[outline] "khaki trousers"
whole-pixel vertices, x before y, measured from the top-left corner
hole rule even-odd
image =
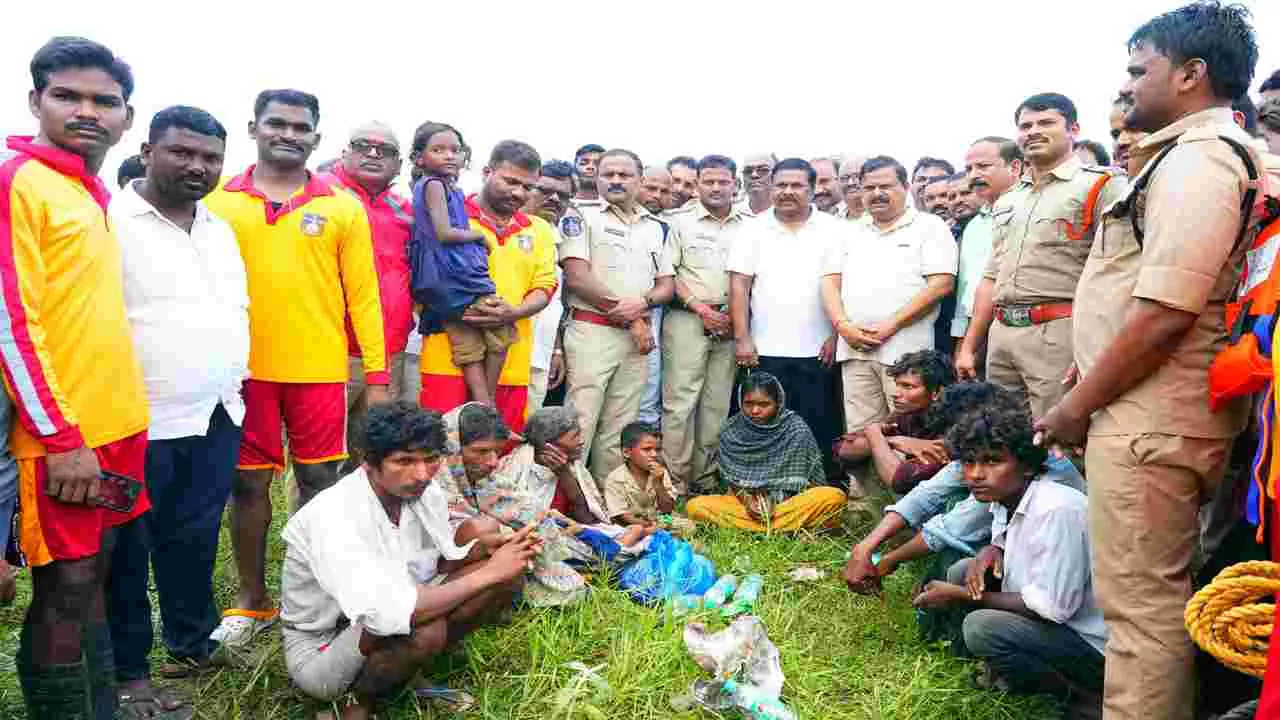
[[[1089,480],[1089,517],[1094,590],[1110,630],[1106,647],[1104,719],[1109,720],[1191,720],[1194,716],[1194,648],[1184,625],[1184,608],[1192,593],[1190,566],[1199,538],[1199,507],[1212,497],[1226,467],[1230,441],[1154,434],[1089,437],[1085,458]]]
[[[637,418],[648,373],[648,357],[638,352],[628,331],[573,319],[567,326],[563,342],[566,356],[568,390],[565,402],[578,412],[585,443],[584,456],[590,456],[590,470],[598,483],[623,463],[620,449],[620,437],[623,426]]]
[[[673,310],[665,314],[662,344],[662,409],[663,452],[677,492],[684,496],[689,493],[691,483],[707,469],[709,456],[717,445],[720,429],[728,414],[736,370],[734,344],[732,340],[716,340],[705,335],[703,323],[697,315],[683,310]]]
[[[1024,327],[1013,327],[1005,325],[998,320],[993,321],[989,334],[986,362],[987,380],[997,386],[1024,394],[1028,401],[1033,418],[1041,418],[1059,402],[1069,388],[1062,381],[1073,361],[1072,346],[1072,318],[1062,318],[1045,323]]]
[[[349,357],[349,376],[346,387],[347,407],[347,444],[349,455],[342,465],[341,470],[350,471],[362,462],[364,444],[359,431],[368,408],[363,396],[366,385],[362,359],[358,357]],[[403,352],[391,354],[389,362],[389,382],[388,391],[390,399],[394,401],[402,399],[403,381],[405,375],[406,357],[416,360],[417,356],[408,356]],[[408,401],[416,404],[417,400],[415,395]],[[413,362],[414,369],[416,373],[417,363]]]
[[[530,371],[530,380],[528,388],[527,414],[531,414],[542,408],[548,391],[549,375],[549,370],[533,367]]]
[[[896,388],[894,380],[887,372],[889,367],[873,359],[851,359],[841,363],[846,433],[886,418],[892,411],[892,399]]]

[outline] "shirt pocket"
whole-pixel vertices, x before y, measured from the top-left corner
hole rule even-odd
[[[683,263],[690,269],[707,271],[720,269],[724,269],[726,261],[727,251],[721,248],[714,239],[706,238],[694,238],[685,247],[683,255]]]
[[[598,261],[603,269],[614,271],[622,271],[627,269],[630,254],[630,250],[625,239],[605,232],[593,253],[593,259]]]

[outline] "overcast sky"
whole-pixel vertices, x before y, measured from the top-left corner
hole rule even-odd
[[[273,3],[224,0],[208,3],[66,0],[52,5],[34,4],[0,46],[0,122],[7,134],[33,131],[27,104],[29,56],[52,34],[79,34],[105,43],[134,66],[137,121],[103,167],[106,176],[141,143],[153,113],[178,102],[204,107],[229,127],[228,172],[252,163],[255,151],[245,131],[256,92],[268,87],[296,87],[320,98],[322,142],[312,163],[338,155],[352,126],[373,118],[392,124],[406,146],[415,125],[429,119],[456,124],[477,153],[477,170],[495,141],[515,137],[532,143],[544,157],[568,159],[585,142],[631,148],[653,164],[677,154],[725,153],[737,158],[755,149],[804,156],[852,151],[893,154],[908,164],[924,153],[959,161],[970,140],[986,134],[1013,134],[1012,109],[1032,92],[1060,91],[1077,102],[1084,137],[1106,141],[1109,104],[1123,80],[1127,36],[1143,21],[1178,4],[1169,0],[1005,0],[864,2],[661,0],[622,5],[583,1],[410,3],[397,1]],[[1255,26],[1264,29],[1255,87],[1280,64],[1280,1],[1254,0]]]

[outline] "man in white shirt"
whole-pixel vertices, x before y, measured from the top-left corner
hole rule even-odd
[[[121,705],[151,704],[169,710],[174,703],[152,687],[148,659],[153,641],[148,575],[154,569],[165,646],[175,665],[161,669],[164,675],[176,675],[208,664],[215,645],[208,637],[218,623],[212,583],[223,509],[230,494],[245,409],[239,392],[247,371],[249,336],[245,269],[232,228],[208,210],[202,200],[215,187],[222,170],[226,133],[222,125],[203,110],[177,105],[160,111],[151,122],[148,140],[142,147],[146,176],[126,184],[110,205],[110,218],[122,246],[125,302],[133,340],[143,371],[151,417],[145,474],[153,509],[139,520],[121,528],[113,554],[108,603]]]
[[[832,247],[848,243],[853,234],[851,225],[816,209],[812,203],[816,185],[816,171],[806,160],[790,157],[776,164],[772,171],[774,208],[744,225],[731,247],[727,267],[731,274],[730,311],[735,341],[735,357],[739,368],[759,368],[777,377],[787,391],[788,405],[806,421],[823,453],[827,478],[839,477],[830,448],[839,430],[838,389],[834,371],[835,337],[825,314],[820,290],[824,261]]]
[[[991,503],[992,545],[953,567],[946,581],[931,581],[914,601],[916,607],[935,608],[954,606],[974,609],[963,619],[963,639],[969,651],[987,663],[993,685],[1020,692],[1048,693],[1066,697],[1078,708],[1100,713],[1107,628],[1092,589],[1087,499],[1083,493],[1065,485],[1043,480],[1048,450],[1035,444],[1030,415],[1024,407],[992,404],[965,417],[947,435],[948,452],[962,464],[965,481],[977,501]],[[987,590],[988,570],[1000,569],[1000,591]]]
[[[431,482],[446,451],[447,437],[441,416],[403,401],[373,407],[364,418],[364,465],[318,494],[291,518],[282,534],[287,546],[282,575],[282,616],[286,668],[294,684],[310,697],[330,702],[351,692],[357,701],[343,710],[343,720],[370,718],[378,703],[395,695],[441,652],[511,604],[525,570],[541,548],[528,527],[503,540],[492,518],[469,519],[455,530],[450,522],[446,492]]]
[[[947,225],[937,216],[907,206],[909,189],[906,168],[893,158],[878,155],[865,161],[859,178],[871,221],[852,224],[854,236],[850,241],[832,247],[824,263],[822,291],[827,316],[841,338],[837,345],[836,360],[841,363],[846,432],[856,432],[892,413],[895,384],[887,371],[903,354],[934,348],[933,326],[940,302],[954,287],[958,250]],[[860,490],[851,479],[850,494]]]

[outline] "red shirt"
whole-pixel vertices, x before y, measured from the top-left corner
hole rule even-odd
[[[373,240],[375,268],[378,276],[387,354],[392,354],[404,351],[413,325],[413,305],[410,294],[410,267],[407,248],[411,235],[413,212],[409,201],[389,187],[374,198],[339,165],[323,176],[335,186],[346,190],[358,199],[366,210]],[[350,357],[361,357],[349,316],[345,320]]]

